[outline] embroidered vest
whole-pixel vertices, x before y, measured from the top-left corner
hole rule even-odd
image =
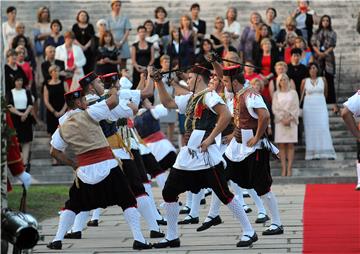
[[[249,112],[246,106],[246,100],[247,96],[260,96],[255,90],[250,87],[247,88],[242,90],[235,95],[234,100],[234,123],[236,128],[241,129],[250,129],[257,130],[258,120],[252,117]]]
[[[137,115],[134,120],[134,125],[139,134],[141,138],[145,138],[156,132],[160,131],[160,124],[159,120],[154,118],[150,110],[148,110],[141,115]]]
[[[109,145],[98,122],[97,122],[90,117],[86,111],[83,111],[72,114],[59,128],[60,134],[63,140],[67,143],[72,146],[76,155],[100,148],[109,147]]]
[[[205,94],[210,91],[206,89],[195,96],[191,97],[187,105],[186,110],[185,117],[186,115],[185,124],[185,135],[189,138],[191,134],[194,129],[202,130],[206,130],[204,137],[205,140],[210,134],[215,127],[217,120],[217,115],[208,108],[205,103]]]

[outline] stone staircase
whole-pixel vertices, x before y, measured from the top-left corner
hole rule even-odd
[[[319,15],[328,14],[332,17],[333,28],[337,33],[337,46],[335,50],[337,61],[337,75],[336,79],[338,96],[341,102],[357,90],[360,77],[360,36],[355,29],[357,15],[360,9],[360,2],[355,0],[341,1],[332,1],[311,1],[311,6]],[[356,144],[339,116],[335,116],[330,111],[330,126],[337,157],[336,161],[304,161],[304,146],[297,146],[293,172],[294,176],[285,178],[275,177],[275,181],[286,182],[296,181],[300,182],[345,181],[352,181],[355,175]],[[14,5],[18,10],[18,20],[25,22],[27,34],[31,37],[31,27],[36,21],[37,9],[42,6],[49,6],[52,19],[60,19],[63,25],[63,31],[70,29],[74,23],[77,12],[82,8],[90,13],[90,22],[95,25],[96,21],[101,18],[106,18],[110,13],[110,0],[103,1],[81,0],[67,1],[2,1],[1,10],[2,20],[5,20],[7,6]],[[227,8],[232,5],[238,9],[238,19],[243,29],[249,22],[249,16],[252,11],[259,11],[264,18],[266,8],[271,6],[276,8],[278,13],[277,22],[282,23],[296,6],[295,1],[255,0],[231,1],[197,0],[201,7],[201,18],[207,21],[207,32],[211,34],[215,16],[224,16]],[[49,140],[45,131],[36,131],[32,152],[32,174],[35,182],[43,183],[50,182],[70,182],[73,178],[73,174],[70,168],[63,166],[52,167],[49,155]],[[188,1],[165,1],[129,0],[123,1],[122,12],[130,18],[133,28],[130,35],[129,42],[134,41],[137,26],[141,24],[147,19],[153,19],[153,12],[156,6],[164,6],[168,12],[168,17],[172,23],[178,24],[180,16],[187,13],[192,2]],[[279,162],[272,162],[273,175],[280,175]]]

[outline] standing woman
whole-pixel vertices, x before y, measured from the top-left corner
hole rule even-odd
[[[96,52],[96,66],[95,71],[98,75],[102,75],[115,72],[118,72],[118,66],[121,62],[119,49],[116,47],[112,33],[110,31],[106,31],[100,35],[99,44],[99,46]]]
[[[224,24],[224,20],[222,17],[218,16],[215,18],[214,29],[211,35],[210,34],[210,38],[213,42],[214,48],[216,49],[222,45],[221,38],[222,32],[223,34]]]
[[[47,123],[47,132],[51,137],[57,128],[59,124],[58,120],[65,112],[67,108],[64,97],[64,95],[67,91],[67,87],[61,79],[59,79],[59,71],[60,71],[59,67],[55,65],[51,65],[48,71],[52,79],[46,81],[43,94],[44,103],[47,109],[46,115]],[[56,165],[56,160],[53,158],[53,165]]]
[[[155,68],[159,69],[161,67],[160,64],[160,58],[161,54],[160,45],[161,41],[159,35],[155,33],[154,28],[154,23],[150,20],[146,20],[144,23],[144,25],[146,29],[146,41],[147,41],[153,44],[154,50],[154,56],[155,60],[154,64]]]
[[[28,80],[25,73],[21,67],[17,65],[17,54],[15,50],[13,49],[9,49],[6,54],[7,63],[6,63],[4,67],[5,79],[5,94],[9,94],[10,92],[14,87],[14,80],[15,76],[19,76],[22,77],[23,83],[27,84]]]
[[[33,104],[30,91],[26,90],[23,86],[23,80],[22,76],[16,75],[13,79],[13,88],[7,96],[7,101],[12,120],[16,131],[19,142],[21,145],[22,154],[23,162],[26,167],[28,173],[30,169],[30,163],[29,158],[31,147],[31,143],[33,139],[33,119],[31,115],[31,110]]]
[[[275,8],[269,7],[266,11],[266,23],[271,29],[272,35],[272,39],[275,40],[276,40],[277,35],[280,31],[281,28],[279,24],[274,21],[277,16],[277,12]]]
[[[57,19],[55,19],[51,22],[50,26],[51,30],[51,34],[45,39],[43,48],[45,54],[45,51],[46,47],[50,45],[56,48],[57,47],[63,44],[64,44],[64,36],[59,33],[62,31],[62,26],[61,22]]]
[[[301,30],[302,34],[303,37],[309,45],[313,34],[313,26],[316,22],[318,18],[314,10],[311,10],[309,6],[309,1],[307,0],[297,0],[298,7],[296,8],[292,14],[292,16],[296,21],[296,28],[300,30]]]
[[[2,24],[2,38],[4,47],[4,51],[2,52],[6,52],[11,48],[11,44],[13,39],[16,35],[16,17],[17,11],[15,7],[13,6],[11,6],[6,9],[7,19],[7,21]]]
[[[111,5],[112,12],[110,17],[107,20],[107,24],[109,25],[109,29],[113,34],[116,46],[122,51],[120,56],[121,60],[120,68],[122,69],[126,68],[126,63],[128,58],[130,58],[130,50],[128,42],[128,38],[131,28],[131,24],[128,18],[120,13],[121,5],[121,1],[117,0],[112,0]]]
[[[309,78],[303,79],[301,86],[301,94],[304,101],[303,110],[303,117],[305,136],[306,149],[305,160],[323,159],[335,159],[336,157],[335,151],[333,145],[329,127],[329,121],[328,112],[326,104],[327,88],[327,83],[325,78],[319,76],[319,66],[315,63],[309,63]]]
[[[240,35],[241,35],[240,31],[240,24],[237,20],[236,22],[237,16],[237,9],[234,7],[229,7],[226,13],[225,18],[226,16],[225,21],[224,32],[228,32],[230,33],[232,46],[233,46],[236,48],[238,47]]]
[[[181,17],[180,26],[180,39],[181,49],[184,49],[185,57],[181,57],[180,60],[180,67],[186,67],[191,65],[194,64],[195,60],[195,50],[197,38],[196,33],[193,29],[193,27],[191,19],[188,15],[185,15]]]
[[[160,6],[155,9],[155,15],[154,30],[155,34],[156,34],[160,37],[161,55],[162,55],[167,52],[166,51],[167,47],[170,42],[170,23],[167,19],[166,21],[167,13],[164,7]]]
[[[198,63],[204,67],[208,69],[213,69],[213,67],[211,63],[205,59],[205,55],[209,54],[209,53],[214,51],[214,48],[212,43],[210,39],[203,39],[200,44],[200,50],[199,54],[196,55],[196,63]]]
[[[266,24],[262,23],[257,27],[255,35],[255,41],[253,42],[252,51],[252,59],[256,59],[261,52],[261,49],[260,44],[263,38],[269,38],[271,43],[271,50],[272,50],[274,54],[278,55],[277,48],[275,41],[272,39],[271,28]]]
[[[299,36],[295,39],[295,48],[299,48],[303,51],[302,52],[300,63],[306,66],[308,66],[309,63],[314,62],[314,59],[313,54],[311,50],[307,45],[307,43],[304,39],[303,37]]]
[[[282,74],[278,76],[276,81],[277,89],[273,96],[272,109],[274,115],[275,129],[275,142],[279,145],[281,164],[282,169],[281,176],[292,176],[292,166],[294,158],[294,146],[298,141],[298,128],[299,120],[298,122],[299,112],[299,99],[296,91],[290,88],[290,80],[286,74]]]
[[[133,85],[132,89],[137,87],[140,80],[140,74],[146,71],[148,65],[153,65],[154,63],[154,48],[152,44],[153,43],[148,42],[145,40],[146,36],[146,29],[144,26],[140,26],[137,28],[137,32],[139,41],[133,44],[132,47],[131,52],[131,56],[133,68]]]
[[[73,91],[79,87],[78,80],[84,76],[83,67],[86,63],[86,59],[81,48],[73,43],[74,38],[74,34],[68,30],[64,35],[65,40],[64,44],[56,48],[55,59],[59,60],[64,61],[65,65],[65,71],[71,75],[72,73],[72,77],[65,80],[68,85],[69,91]]]
[[[313,49],[315,53],[315,59],[320,68],[320,71],[327,81],[329,93],[327,99],[327,103],[334,104],[333,110],[336,114],[339,110],[336,103],[336,97],[334,80],[336,69],[334,50],[336,46],[337,40],[337,33],[333,30],[330,16],[325,15],[320,18],[319,27],[313,36],[312,41]]]
[[[44,60],[44,42],[47,37],[50,36],[51,32],[50,23],[50,12],[48,7],[44,6],[38,9],[37,18],[37,23],[35,24],[33,29],[34,43],[36,58],[36,66],[41,66],[41,65]],[[42,78],[40,68],[37,68],[35,78],[37,86],[38,85],[42,84]]]
[[[258,27],[262,21],[261,15],[257,12],[252,12],[250,16],[250,24],[244,28],[243,32],[242,32],[240,40],[239,49],[240,59],[244,62],[247,60],[253,60],[252,56],[253,44],[255,41],[255,37],[256,31]]]
[[[302,31],[296,28],[296,23],[295,19],[291,16],[288,16],[285,21],[285,28],[281,29],[276,38],[276,42],[278,47],[279,55],[282,61],[284,58],[284,52],[285,48],[287,45],[287,38],[289,33],[295,32],[297,36],[302,36]]]
[[[27,51],[26,61],[30,61],[33,69],[36,70],[36,63],[34,54],[34,50],[33,45],[29,37],[25,35],[25,24],[21,22],[17,22],[16,25],[16,31],[17,35],[13,38],[11,48],[15,49],[17,46],[21,45],[25,47]]]
[[[94,67],[92,46],[91,44],[93,40],[92,40],[95,34],[94,28],[92,24],[88,22],[90,18],[88,13],[84,10],[80,10],[77,15],[76,19],[77,23],[74,24],[72,28],[75,37],[74,44],[80,46],[83,51],[86,58],[86,63],[83,68],[86,74],[92,71]]]

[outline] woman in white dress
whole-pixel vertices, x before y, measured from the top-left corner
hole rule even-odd
[[[272,109],[275,119],[274,118],[275,126],[275,142],[279,145],[281,165],[282,169],[281,176],[292,176],[292,167],[294,156],[294,144],[298,142],[298,134],[297,136],[299,120],[298,122],[299,112],[299,101],[298,96],[295,90],[291,88],[291,84],[289,79],[286,74],[282,74],[277,77],[276,86],[277,84],[277,89],[273,96]]]
[[[11,48],[11,44],[13,39],[16,35],[16,15],[17,11],[15,7],[13,6],[9,6],[6,11],[7,17],[7,21],[2,23],[2,35],[3,39],[4,51],[2,52],[6,52]]]
[[[305,134],[306,151],[305,160],[320,159],[336,159],[335,151],[332,143],[332,139],[330,134],[328,112],[326,103],[327,87],[326,80],[322,77],[318,77],[319,69],[316,63],[309,63],[309,78],[307,78],[302,81],[301,90],[302,95],[301,98],[304,98],[303,113],[303,118]]]

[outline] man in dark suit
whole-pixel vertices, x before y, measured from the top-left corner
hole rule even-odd
[[[199,19],[200,5],[197,3],[193,3],[195,4],[192,4],[190,9],[193,27],[196,29],[198,39],[196,45],[196,52],[194,53],[198,53],[200,45],[201,40],[205,38],[204,37],[206,33],[206,22],[203,20]]]

